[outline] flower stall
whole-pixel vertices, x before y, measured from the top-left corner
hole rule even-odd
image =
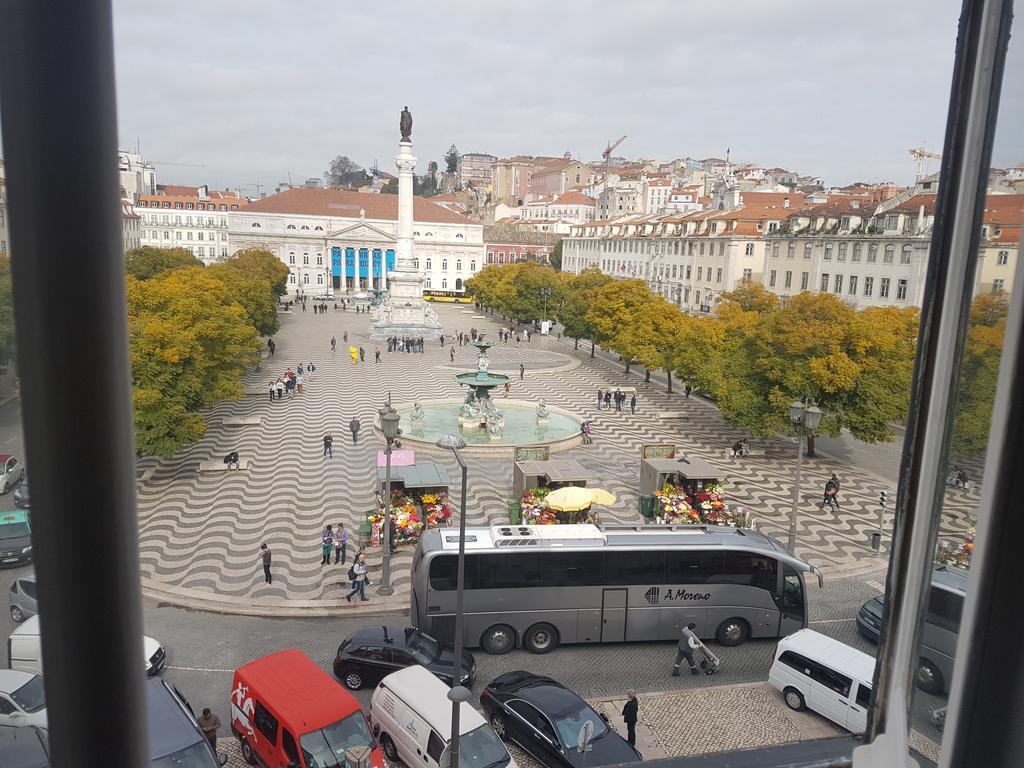
[[[446,527],[451,524],[452,510],[447,493],[439,491],[421,494],[418,499],[427,528]]]
[[[425,527],[442,527],[451,524],[452,509],[448,495],[449,477],[446,468],[442,465],[430,463],[415,463],[391,467],[391,483],[392,519],[396,546],[415,543]],[[366,516],[372,527],[372,542],[378,543],[382,534],[384,515],[384,503],[387,481],[386,467],[378,466],[378,477],[380,485],[378,509]]]
[[[971,562],[975,537],[975,527],[971,526],[967,532],[963,541],[953,541],[942,539],[938,541],[935,560],[937,564],[957,567],[969,570]]]
[[[521,495],[522,523],[530,525],[542,525],[555,524],[559,522],[556,513],[547,507],[545,499],[552,489],[545,486],[525,489]]]

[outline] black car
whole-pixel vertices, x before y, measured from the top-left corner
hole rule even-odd
[[[30,508],[30,502],[29,481],[27,475],[25,475],[14,491],[13,500],[16,507],[21,508]]]
[[[177,766],[187,766],[191,768],[217,768],[227,762],[227,754],[215,755],[206,737],[195,720],[191,705],[174,685],[162,679],[153,678],[146,682],[149,744],[153,768],[173,768]]]
[[[879,640],[884,612],[884,604],[882,596],[876,596],[866,601],[859,610],[856,620],[857,627],[865,638],[877,644]]]
[[[514,671],[499,676],[483,690],[480,699],[483,710],[493,729],[501,739],[513,741],[545,766],[563,766],[567,768],[583,768],[639,761],[644,758],[637,750],[610,728],[606,720],[577,695],[552,679],[523,671]]]
[[[18,727],[0,726],[0,766],[15,768],[46,768],[50,767],[48,741],[46,731],[34,726],[24,726]]]
[[[335,675],[351,690],[375,686],[384,676],[415,663],[423,666],[448,685],[453,685],[454,665],[454,649],[415,628],[382,626],[359,629],[339,646],[333,667]],[[476,671],[476,663],[471,653],[463,651],[460,685],[471,687]]]

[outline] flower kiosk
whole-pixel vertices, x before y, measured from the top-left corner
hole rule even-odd
[[[733,510],[725,503],[723,473],[719,467],[701,458],[683,453],[672,445],[644,445],[642,449],[640,481],[640,512],[647,522],[661,522],[671,524],[706,524],[746,526],[748,522],[746,513],[740,508]]]
[[[396,450],[392,452],[391,477],[391,513],[395,545],[415,544],[424,528],[443,527],[450,525],[452,510],[448,495],[449,476],[445,465],[430,463],[416,463],[414,450]],[[379,483],[378,508],[366,516],[370,527],[370,543],[374,546],[380,545],[385,511],[386,478],[385,455],[379,452],[377,474]]]
[[[516,447],[514,456],[513,479],[513,498],[509,503],[510,523],[515,524],[551,524],[559,521],[556,513],[547,507],[545,499],[549,493],[560,488],[573,486],[585,488],[594,478],[594,473],[575,460],[566,458],[551,459],[548,447]]]

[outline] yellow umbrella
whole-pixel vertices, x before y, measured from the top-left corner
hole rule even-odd
[[[567,486],[551,492],[545,499],[548,507],[556,511],[573,512],[579,511],[589,508],[593,503],[604,504],[610,504],[616,502],[616,496],[602,489],[593,489],[574,486]]]

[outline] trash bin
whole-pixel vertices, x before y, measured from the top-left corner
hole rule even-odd
[[[372,524],[368,521],[361,524],[358,529],[358,542],[359,546],[366,548],[370,547],[371,540]]]
[[[509,523],[513,525],[517,525],[521,523],[522,510],[522,506],[521,502],[514,500],[508,501]]]
[[[655,497],[648,495],[641,495],[639,498],[639,510],[642,517],[650,519],[654,518],[655,514]]]
[[[871,547],[874,553],[878,553],[880,549],[880,545],[882,536],[881,532],[877,531],[871,533]]]

